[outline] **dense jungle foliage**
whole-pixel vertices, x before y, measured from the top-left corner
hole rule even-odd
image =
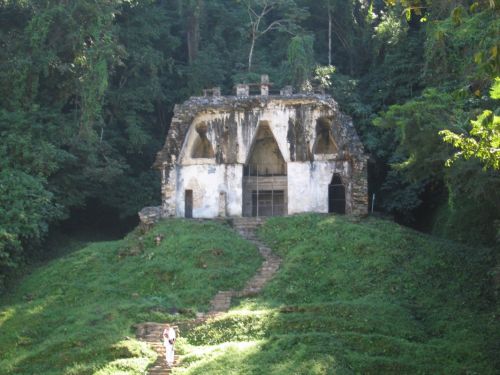
[[[500,21],[498,0],[209,0],[0,0],[0,290],[5,277],[31,257],[44,257],[42,243],[51,229],[69,219],[78,221],[81,214],[106,209],[114,213],[115,220],[133,217],[141,207],[159,202],[159,178],[150,167],[167,133],[173,106],[206,87],[219,86],[228,94],[236,82],[258,80],[260,73],[268,73],[276,87],[291,83],[299,91],[320,83],[340,103],[342,110],[352,116],[370,157],[370,195],[375,194],[375,210],[394,215],[399,222],[467,243],[494,245],[500,217],[500,121],[498,115],[500,55],[499,50]]]

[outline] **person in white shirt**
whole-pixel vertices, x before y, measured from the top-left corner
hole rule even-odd
[[[166,362],[169,367],[172,367],[174,363],[174,346],[176,338],[176,333],[174,328],[167,324],[166,327],[163,332],[163,337],[166,355]]]

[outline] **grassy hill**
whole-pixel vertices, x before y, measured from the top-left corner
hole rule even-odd
[[[179,340],[178,350],[185,354],[183,365],[173,372],[180,374],[494,374],[499,367],[500,337],[499,315],[488,273],[493,262],[493,250],[471,248],[420,234],[387,221],[368,219],[357,222],[338,216],[304,215],[269,220],[259,233],[283,259],[282,268],[258,298],[237,300],[229,314],[184,333]],[[144,236],[134,232],[121,241],[94,244],[43,266],[24,279],[0,305],[0,374],[140,374],[155,355],[133,337],[132,324],[147,321],[176,321],[192,318],[197,311],[206,310],[210,299],[219,290],[241,288],[260,265],[261,259],[254,247],[240,238],[223,224],[169,219]],[[153,244],[156,233],[166,234],[160,246]]]
[[[312,215],[284,218],[272,218],[262,229],[260,234],[284,260],[281,270],[258,299],[241,301],[228,316],[197,328],[187,336],[185,351],[191,354],[180,374],[487,374],[495,374],[500,366],[500,326],[488,275],[492,259],[492,250],[471,248],[427,236],[386,221],[369,219],[356,223],[341,217]]]
[[[155,357],[154,353],[134,339],[133,324],[145,321],[168,321],[192,318],[197,311],[207,310],[210,298],[219,290],[244,285],[245,280],[253,275],[262,262],[256,248],[242,239],[226,226],[213,222],[169,220],[160,224],[143,237],[136,231],[121,241],[95,243],[38,269],[24,279],[10,295],[4,296],[0,308],[0,374],[131,374],[140,374]],[[154,238],[159,232],[165,236],[159,247],[155,245]]]

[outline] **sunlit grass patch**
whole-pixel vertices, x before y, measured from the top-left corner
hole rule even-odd
[[[248,341],[246,342],[227,342],[217,345],[207,345],[200,347],[190,346],[186,348],[190,354],[184,357],[180,368],[176,368],[174,373],[181,374],[241,374],[245,372],[244,368],[238,367],[242,359],[253,356],[261,351],[261,341]]]
[[[206,323],[188,332],[185,338],[197,356],[185,365],[184,374],[226,374],[395,374],[468,373],[495,374],[499,323],[494,320],[495,306],[488,297],[491,289],[487,276],[492,249],[475,249],[427,236],[387,221],[371,219],[355,220],[346,217],[323,215],[300,215],[269,220],[259,233],[284,260],[279,271],[258,297],[238,300],[229,314]],[[237,341],[242,342],[259,342],[258,351],[239,355],[232,350],[214,359],[204,352],[204,348],[223,347],[224,342]]]
[[[402,374],[461,373],[494,374],[496,370],[499,326],[488,277],[492,251],[488,249],[474,249],[426,236],[386,221],[368,219],[355,221],[345,217],[322,215],[302,215],[270,219],[259,234],[284,258],[280,269],[258,297],[236,300],[229,313],[182,332],[177,344],[177,352],[183,356],[182,366],[173,371],[180,374]],[[133,338],[132,324],[145,321],[179,321],[191,319],[200,311],[207,311],[210,300],[218,290],[242,288],[259,267],[261,260],[254,246],[236,236],[231,229],[216,223],[172,220],[161,224],[145,236],[135,232],[123,241],[94,244],[36,270],[9,296],[0,308],[1,349],[0,368],[7,374],[141,374],[157,355]],[[154,235],[165,234],[161,245],[154,245]]]
[[[7,295],[0,308],[0,369],[6,374],[109,374],[114,373],[141,374],[156,355],[143,347],[134,337],[133,324],[147,321],[181,321],[193,318],[197,312],[208,310],[210,300],[219,290],[242,287],[260,266],[261,258],[255,247],[234,233],[233,229],[219,223],[178,220],[167,220],[160,223],[145,235],[135,231],[121,241],[95,243],[42,266],[23,279],[17,288]],[[160,244],[156,246],[155,237],[158,233],[164,236]]]

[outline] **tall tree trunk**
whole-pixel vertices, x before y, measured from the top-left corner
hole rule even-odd
[[[252,63],[253,53],[254,48],[256,39],[255,35],[252,35],[251,47],[250,48],[248,60],[248,72],[252,71],[251,70]]]
[[[191,65],[196,58],[197,56],[199,41],[198,42],[199,37],[197,31],[196,33],[196,28],[191,28],[190,26],[190,28],[187,32],[187,39],[188,57],[188,61],[190,65]]]
[[[328,3],[328,64],[329,66],[332,65],[332,22],[331,7]]]
[[[201,9],[203,0],[196,0],[189,10],[187,21],[187,38],[188,60],[190,66],[196,58],[199,50],[200,33],[199,28],[200,19],[201,13]]]

